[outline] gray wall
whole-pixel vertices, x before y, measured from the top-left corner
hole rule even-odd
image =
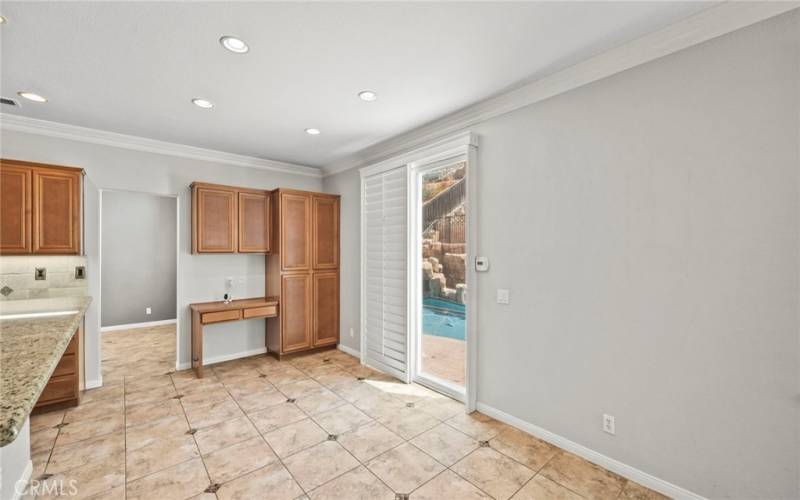
[[[800,498],[798,382],[800,378],[798,302],[800,203],[798,184],[800,169],[800,15],[797,10],[481,124],[471,129],[479,135],[479,253],[491,258],[491,272],[479,275],[478,401],[484,403],[682,487],[712,498]],[[358,175],[352,171],[325,178],[325,189],[343,194],[343,242],[359,232]],[[358,325],[359,280],[352,276],[342,282],[342,333]],[[342,276],[358,272],[359,251],[356,245],[342,251]],[[602,413],[616,415],[617,435],[611,437],[600,430]],[[510,306],[493,302],[496,288],[511,289]],[[358,347],[358,339],[343,338],[348,346]]]
[[[177,238],[176,215],[176,198],[142,193],[119,191],[103,191],[102,196],[102,298],[101,327],[172,319],[176,319],[176,282],[177,278],[176,257]],[[151,308],[151,315],[146,314],[147,307]]]
[[[158,154],[29,133],[0,129],[0,138],[3,157],[39,162],[83,167],[87,171],[85,195],[86,246],[89,257],[89,289],[95,300],[87,313],[86,352],[86,378],[89,385],[100,383],[99,313],[95,310],[99,305],[97,273],[92,272],[99,245],[97,227],[99,207],[97,189],[129,190],[162,195],[177,195],[179,199],[178,319],[179,323],[178,356],[182,367],[190,366],[190,317],[188,307],[190,303],[223,299],[226,277],[234,277],[233,297],[259,296],[264,294],[265,276],[265,259],[263,255],[191,255],[191,181],[201,181],[264,189],[283,187],[319,191],[323,186],[320,178]],[[251,352],[264,347],[264,320],[250,320],[213,325],[204,329],[206,359]]]

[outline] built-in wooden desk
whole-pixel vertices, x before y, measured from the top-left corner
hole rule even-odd
[[[279,300],[275,297],[260,297],[235,300],[227,303],[222,301],[190,304],[190,308],[192,312],[192,367],[198,378],[203,378],[203,325],[250,319],[276,317],[279,313]]]

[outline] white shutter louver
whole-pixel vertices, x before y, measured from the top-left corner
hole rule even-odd
[[[366,364],[406,380],[407,338],[407,174],[405,166],[364,178],[363,206],[364,220],[364,310],[362,331],[365,336]]]

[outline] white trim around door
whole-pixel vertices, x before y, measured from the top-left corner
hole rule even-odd
[[[360,169],[361,223],[361,343],[360,347],[361,363],[385,370],[409,384],[415,369],[416,350],[415,333],[419,306],[412,305],[418,295],[415,286],[419,285],[419,272],[416,242],[417,238],[412,232],[418,229],[418,224],[409,223],[418,215],[410,192],[406,193],[407,233],[405,250],[407,263],[405,288],[407,319],[405,327],[406,335],[405,371],[399,367],[387,370],[385,366],[370,360],[368,354],[369,339],[368,318],[368,300],[375,302],[369,295],[367,274],[368,266],[368,233],[370,226],[367,215],[368,204],[366,194],[368,180],[393,171],[395,175],[404,171],[409,186],[418,168],[459,156],[467,161],[467,205],[466,226],[467,256],[466,273],[469,290],[467,297],[467,342],[465,387],[463,394],[455,394],[449,388],[432,383],[433,388],[454,396],[465,402],[468,413],[475,410],[477,393],[478,299],[478,284],[473,261],[478,252],[477,193],[477,157],[478,137],[470,132],[464,132],[442,139],[400,156],[384,160]]]

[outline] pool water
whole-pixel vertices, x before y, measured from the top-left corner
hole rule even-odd
[[[432,298],[425,298],[423,301],[423,334],[456,339],[461,340],[465,340],[465,306],[463,305]]]

